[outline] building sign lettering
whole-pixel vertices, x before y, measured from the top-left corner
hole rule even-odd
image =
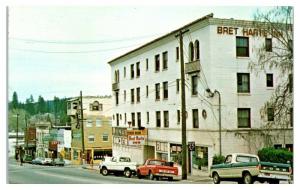
[[[242,36],[254,36],[267,37],[269,33],[271,36],[278,37],[283,35],[283,33],[279,31],[265,29],[259,28],[238,28],[234,27],[218,26],[217,29],[217,34],[221,34],[226,35],[224,34],[231,35],[238,35],[238,33],[242,34]]]
[[[128,145],[144,145],[145,143],[145,136],[143,135],[128,135]]]

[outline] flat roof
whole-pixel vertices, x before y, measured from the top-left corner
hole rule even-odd
[[[201,21],[211,18],[213,18],[213,13],[211,13],[207,15],[196,20],[181,27],[166,34],[151,41],[143,45],[128,52],[120,56],[119,56],[112,60],[107,63],[110,64],[115,61],[128,55],[138,50],[143,48],[156,42],[168,36],[173,35],[181,30],[194,24]]]

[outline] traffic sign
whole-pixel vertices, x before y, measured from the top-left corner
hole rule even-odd
[[[195,142],[194,141],[192,142],[188,142],[188,150],[191,151],[195,151]]]

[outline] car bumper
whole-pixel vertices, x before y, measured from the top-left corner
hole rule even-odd
[[[259,178],[272,179],[287,180],[291,180],[291,179],[290,175],[285,175],[275,174],[271,174],[263,173],[258,175]]]

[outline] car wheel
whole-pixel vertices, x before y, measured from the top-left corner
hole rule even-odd
[[[107,176],[108,175],[108,171],[107,168],[103,167],[105,168],[102,168],[102,174],[103,176]]]
[[[138,169],[137,174],[138,179],[141,179],[142,177],[142,176],[139,170]]]
[[[273,179],[268,182],[271,184],[279,184],[279,180],[275,179]]]
[[[213,176],[213,180],[214,184],[220,184],[220,178],[218,174],[219,173],[214,173]]]
[[[125,177],[130,178],[132,174],[131,170],[129,169],[125,169],[124,173]]]
[[[168,181],[173,181],[173,177],[168,177]]]
[[[153,175],[151,171],[150,170],[149,177],[150,180],[154,180],[155,176]]]
[[[252,184],[253,182],[251,174],[247,172],[247,174],[246,172],[243,176],[243,180],[244,184]]]

